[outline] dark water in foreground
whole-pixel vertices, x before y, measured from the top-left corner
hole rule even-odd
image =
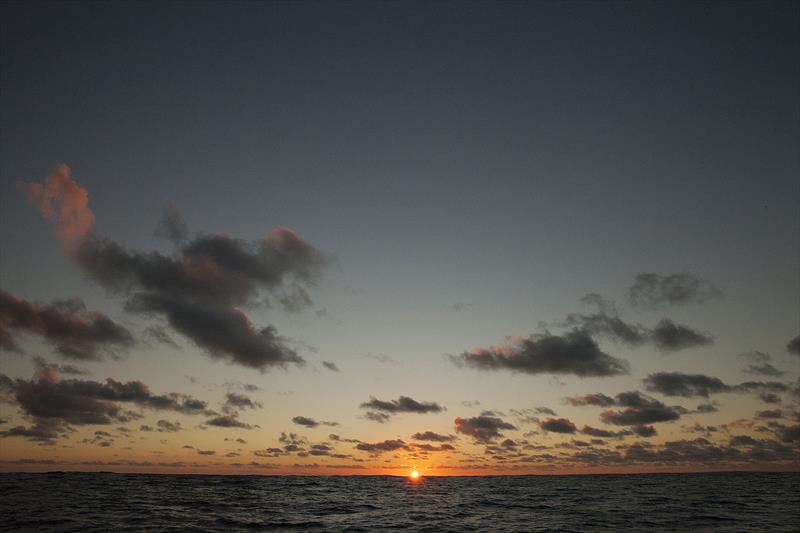
[[[326,529],[359,531],[395,529],[431,531],[647,530],[796,531],[800,528],[800,474],[724,473],[706,474],[474,477],[426,478],[417,482],[395,477],[274,477],[64,473],[60,474],[0,474],[0,529],[42,530],[172,530],[192,528],[209,531]]]

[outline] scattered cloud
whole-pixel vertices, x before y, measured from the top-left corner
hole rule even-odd
[[[302,416],[295,416],[292,420],[293,423],[299,425],[309,428],[314,428],[322,425],[323,426],[335,427],[339,426],[339,422],[325,421],[318,421],[314,419]]]
[[[626,361],[613,357],[600,350],[596,342],[584,331],[574,330],[562,335],[536,334],[513,345],[479,348],[450,358],[456,365],[481,370],[505,370],[530,374],[571,374],[581,377],[597,377],[627,374],[629,366]]]
[[[456,439],[451,435],[447,435],[436,433],[432,431],[426,431],[424,432],[418,432],[412,435],[413,440],[423,441],[442,442],[450,442]]]
[[[455,431],[471,437],[477,442],[487,443],[503,436],[501,431],[506,430],[517,430],[515,426],[497,417],[487,416],[480,416],[476,417],[466,418],[457,417],[454,421],[454,425]]]
[[[48,304],[32,303],[0,290],[0,348],[8,350],[20,351],[14,340],[14,333],[28,333],[38,335],[56,347],[56,351],[62,358],[80,360],[100,360],[106,355],[115,356],[117,350],[126,349],[134,344],[134,338],[128,330],[100,312],[87,312],[81,299],[59,300]]]
[[[653,273],[641,273],[636,276],[634,284],[629,288],[629,299],[632,305],[653,309],[662,308],[668,306],[680,306],[692,304],[701,304],[707,301],[722,298],[722,292],[710,282],[685,273],[664,275]]]
[[[539,424],[541,429],[548,432],[572,434],[576,433],[577,428],[573,422],[565,418],[547,418]]]
[[[323,361],[322,363],[323,367],[330,371],[335,372],[340,372],[340,370],[336,364],[332,362],[327,361]]]

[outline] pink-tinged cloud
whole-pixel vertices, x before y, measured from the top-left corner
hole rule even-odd
[[[94,214],[88,206],[88,191],[72,180],[69,166],[62,163],[55,168],[41,183],[34,182],[27,184],[23,184],[29,200],[34,208],[46,219],[53,223],[57,234],[67,252],[73,251],[78,241],[91,232],[95,219]]]

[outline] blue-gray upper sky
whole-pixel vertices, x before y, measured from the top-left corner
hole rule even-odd
[[[88,191],[95,232],[134,250],[170,252],[173,246],[153,233],[166,204],[173,203],[194,235],[222,234],[255,242],[277,227],[289,228],[328,258],[320,281],[308,289],[314,305],[297,314],[278,305],[247,307],[247,317],[259,327],[272,324],[312,366],[267,374],[209,359],[180,329],[168,331],[184,348],[135,348],[120,361],[88,362],[95,378],[137,379],[160,391],[192,389],[184,374],[207,383],[249,379],[268,391],[294,391],[280,421],[253,421],[272,439],[294,414],[352,418],[361,439],[376,440],[408,435],[358,418],[360,400],[405,396],[447,404],[442,433],[470,400],[501,410],[559,403],[565,395],[642,389],[641,378],[665,370],[709,374],[731,384],[746,380],[740,354],[759,350],[795,380],[800,366],[785,345],[800,332],[800,36],[800,10],[792,2],[569,2],[7,3],[2,4],[0,121],[0,288],[20,299],[43,302],[78,297],[138,335],[146,322],[65,251],[27,200],[22,183],[39,182],[62,162],[70,166],[72,179]],[[598,380],[473,370],[463,357],[515,337],[567,331],[566,316],[591,309],[579,301],[589,292],[616,302],[621,318],[650,327],[666,316],[714,338],[679,354],[665,355],[646,342],[630,346],[601,340],[603,350],[630,362],[630,374]],[[639,273],[688,274],[720,291],[703,304],[654,309],[632,306],[627,292]],[[28,379],[33,369],[25,356],[3,354],[2,373]],[[741,407],[739,397],[724,420],[751,416],[757,402]],[[328,416],[320,412],[329,394],[344,397]],[[317,365],[335,361],[340,374]]]

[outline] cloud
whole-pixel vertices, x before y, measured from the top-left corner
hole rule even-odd
[[[156,227],[154,234],[158,237],[165,238],[177,246],[182,245],[188,238],[188,227],[182,215],[173,202],[168,202],[165,206],[161,217]]]
[[[340,370],[336,364],[332,362],[327,361],[323,361],[322,363],[323,367],[330,371],[336,372],[340,372]]]
[[[362,442],[357,444],[355,448],[362,451],[366,451],[374,454],[378,454],[398,450],[406,447],[406,443],[399,439],[394,440],[387,440],[380,442],[372,443]]]
[[[6,392],[25,414],[33,419],[38,425],[45,424],[52,428],[59,424],[75,425],[104,424],[129,421],[141,417],[138,413],[124,410],[119,403],[130,403],[142,408],[173,411],[185,414],[210,414],[206,402],[178,393],[159,395],[153,394],[145,384],[139,381],[120,382],[110,378],[104,383],[95,381],[71,379],[59,381],[52,368],[38,370],[32,380],[12,379],[0,373],[0,391]]]
[[[253,429],[255,426],[242,422],[238,418],[236,414],[228,414],[215,417],[206,421],[205,424],[212,426],[228,428]]]
[[[427,431],[423,432],[418,432],[412,435],[411,439],[423,441],[442,442],[450,442],[456,439],[451,435],[445,435],[433,432],[434,431]]]
[[[59,436],[67,430],[64,423],[60,420],[54,419],[38,418],[34,425],[26,427],[19,425],[0,432],[0,437],[21,437],[32,442],[37,442],[51,445],[55,443]]]
[[[569,419],[563,418],[548,418],[538,424],[542,430],[550,432],[566,434],[573,434],[577,431],[577,427]]]
[[[676,324],[669,319],[664,318],[651,330],[651,338],[656,347],[664,352],[675,351],[693,347],[713,344],[713,337],[705,333],[699,332],[685,325]]]
[[[560,336],[547,333],[534,335],[511,346],[498,346],[490,348],[480,348],[451,357],[452,361],[459,366],[465,366],[480,370],[506,370],[531,374],[547,373],[552,374],[572,374],[582,377],[598,377],[628,374],[628,363],[601,351],[595,341],[584,331],[574,330]]]
[[[258,329],[252,325],[244,313],[238,309],[226,307],[212,307],[181,299],[172,299],[156,294],[138,294],[129,303],[127,310],[143,313],[155,312],[164,314],[173,328],[191,339],[212,357],[263,371],[275,366],[284,367],[289,363],[300,365],[304,364],[303,359],[293,350],[287,346],[283,337],[278,336],[275,328],[271,326]]]
[[[163,419],[159,419],[156,424],[159,432],[175,432],[180,431],[183,429],[180,422],[173,422]]]
[[[713,337],[707,334],[699,332],[688,326],[675,323],[669,319],[664,318],[652,328],[648,328],[639,324],[626,322],[619,317],[615,308],[612,303],[604,300],[596,294],[592,293],[583,297],[581,302],[590,303],[598,306],[598,311],[592,314],[570,313],[562,326],[574,328],[592,337],[604,337],[634,347],[650,343],[660,350],[666,352],[679,350],[713,343]]]
[[[800,334],[789,341],[787,345],[787,349],[788,353],[800,356]]]
[[[744,371],[742,372],[776,377],[786,373],[776,368],[768,362],[772,359],[769,353],[757,351],[750,352],[739,354],[739,357],[752,361]]]
[[[445,408],[434,402],[420,402],[409,397],[401,395],[398,399],[386,401],[380,400],[370,395],[370,401],[360,404],[361,408],[368,409],[374,412],[378,412],[391,415],[399,413],[415,413],[419,414],[434,413],[445,412]]]
[[[33,207],[46,219],[53,223],[57,235],[67,251],[71,252],[80,240],[91,232],[95,219],[94,215],[88,206],[88,191],[71,179],[71,169],[65,164],[60,164],[39,183],[34,182],[20,185],[26,190],[28,199]]]
[[[580,429],[580,433],[591,436],[603,438],[619,438],[632,435],[632,431],[628,430],[617,431],[613,431],[596,428],[586,425],[585,425]]]
[[[591,394],[580,396],[568,397],[565,399],[570,405],[577,406],[600,406],[602,407],[616,404],[614,398],[608,396],[601,393],[597,393],[595,394]]]
[[[339,422],[325,421],[318,421],[314,419],[308,417],[302,416],[296,416],[291,420],[295,424],[310,428],[314,428],[322,425],[331,427],[335,427],[339,426]]]
[[[660,393],[669,396],[694,397],[708,397],[710,394],[730,391],[731,387],[723,382],[718,378],[708,376],[700,374],[687,374],[680,372],[658,372],[647,376],[643,381],[647,390]]]
[[[128,348],[134,344],[134,339],[129,331],[100,312],[87,312],[82,301],[77,299],[55,301],[49,304],[32,303],[15,297],[7,292],[0,290],[0,348],[19,350],[14,341],[13,332],[23,332],[38,335],[55,346],[58,354],[66,359],[91,360],[100,360],[106,355],[115,356],[116,350]]]
[[[603,422],[614,425],[631,426],[640,426],[653,423],[678,420],[685,410],[677,406],[668,406],[657,400],[646,396],[636,391],[619,393],[615,398],[615,405],[625,408],[620,410],[608,410],[601,413],[600,418]]]
[[[495,439],[503,436],[500,430],[517,430],[515,426],[502,420],[501,418],[489,416],[479,416],[477,417],[465,418],[457,417],[454,421],[455,431],[472,437],[475,441],[485,443],[490,442]]]
[[[304,301],[308,295],[305,287],[315,285],[323,268],[328,264],[328,258],[287,228],[276,228],[263,240],[250,243],[223,235],[201,235],[186,241],[186,233],[178,213],[169,211],[158,228],[176,243],[174,254],[130,251],[112,240],[85,233],[72,243],[70,254],[88,277],[110,291],[127,297],[126,311],[164,316],[173,328],[188,337],[213,357],[263,371],[292,364],[303,365],[303,359],[288,347],[272,326],[258,328],[251,323],[239,307],[257,302],[262,291],[290,295],[294,302],[298,293]],[[0,335],[0,342],[6,343],[7,336]]]
[[[233,392],[228,392],[225,396],[225,401],[223,405],[223,411],[230,413],[239,409],[259,409],[263,408],[263,404],[259,401],[255,401],[244,395]]]
[[[371,411],[365,413],[364,418],[371,421],[377,422],[382,424],[387,422],[391,419],[390,415],[383,413]]]
[[[68,364],[64,365],[47,362],[44,358],[35,355],[32,359],[37,370],[47,369],[51,369],[58,374],[69,375],[89,375],[90,373],[88,370]]]
[[[629,288],[629,299],[632,305],[653,309],[676,305],[700,304],[710,300],[722,297],[722,292],[709,282],[686,273],[665,275],[661,275],[654,273],[641,273],[636,276],[634,284]]]

